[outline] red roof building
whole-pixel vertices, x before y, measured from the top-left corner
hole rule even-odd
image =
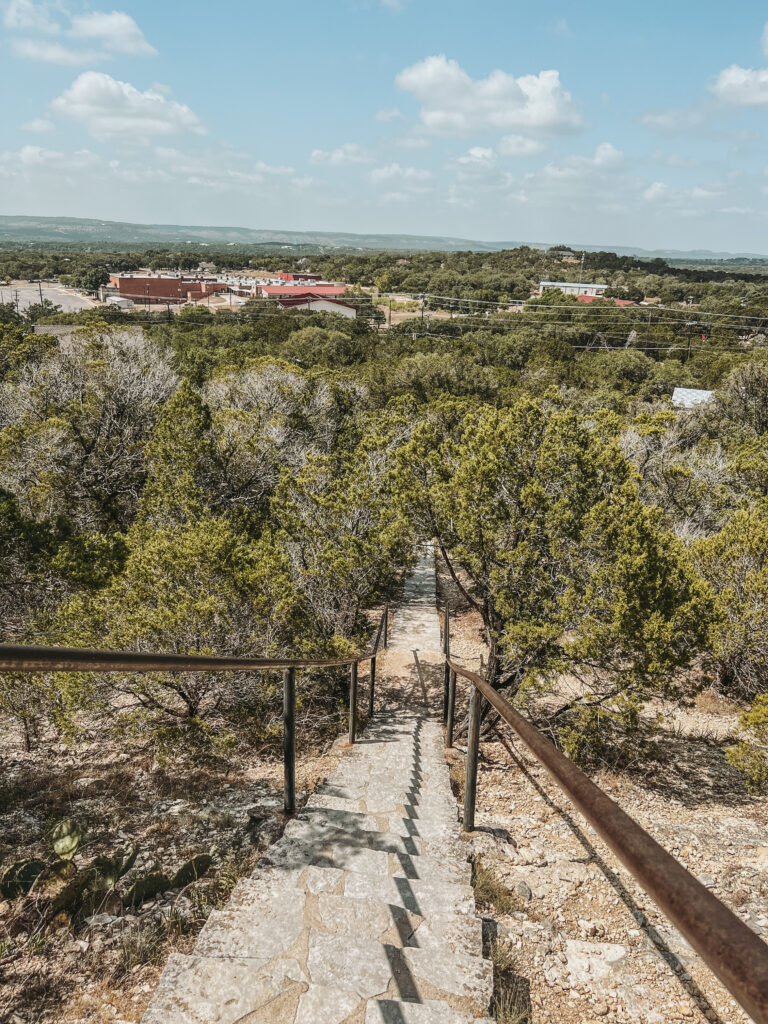
[[[180,304],[190,301],[198,301],[211,295],[228,290],[228,285],[210,278],[206,279],[180,276],[175,277],[133,276],[111,275],[110,285],[117,288],[120,298],[127,298],[139,304]]]
[[[282,280],[286,281],[309,282],[316,282],[322,280],[322,275],[318,274],[298,272],[279,272],[278,277]]]
[[[307,288],[295,285],[265,285],[260,287],[262,296],[276,298],[286,296],[301,297],[305,298],[313,296],[317,297],[322,296],[327,297],[340,296],[344,294],[346,290],[344,286],[340,286],[328,284],[317,284]]]

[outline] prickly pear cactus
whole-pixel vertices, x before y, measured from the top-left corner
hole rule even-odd
[[[20,895],[28,893],[38,877],[46,867],[46,863],[38,859],[23,859],[13,863],[5,870],[0,878],[0,893],[7,899],[13,899]]]
[[[58,823],[54,829],[51,838],[52,846],[55,854],[62,860],[71,860],[76,853],[82,839],[82,830],[76,819],[68,818]]]
[[[203,854],[195,856],[180,867],[171,880],[170,888],[182,888],[194,882],[203,875],[210,867],[213,862],[213,857],[207,854]]]

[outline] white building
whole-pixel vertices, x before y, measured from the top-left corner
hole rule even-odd
[[[356,307],[339,300],[320,297],[310,297],[298,299],[292,297],[278,298],[278,306],[283,309],[291,308],[308,310],[312,312],[323,312],[336,314],[349,319],[355,319],[357,315]]]
[[[713,392],[709,390],[675,387],[671,399],[672,405],[678,408],[690,408],[707,402],[713,397]]]
[[[547,281],[541,281],[539,285],[538,294],[542,295],[546,289],[553,289],[558,290],[567,295],[597,297],[602,297],[609,286],[604,284],[565,282]]]

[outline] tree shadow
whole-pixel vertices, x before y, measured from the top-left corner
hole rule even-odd
[[[660,753],[659,760],[629,769],[627,773],[635,784],[667,799],[673,799],[689,809],[713,803],[730,808],[752,806],[754,802],[745,787],[742,775],[727,762],[723,743],[706,737],[684,736],[663,729],[655,741]]]

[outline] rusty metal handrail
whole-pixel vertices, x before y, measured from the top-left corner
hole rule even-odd
[[[449,705],[454,703],[456,674],[472,683],[467,756],[464,814],[464,829],[473,830],[480,717],[480,697],[487,699],[543,766],[619,859],[677,928],[731,994],[757,1024],[768,1024],[768,945],[659,844],[613,800],[583,773],[479,675],[447,658],[452,694]],[[446,744],[452,746],[453,720],[446,722]]]
[[[0,672],[127,672],[136,673],[171,672],[246,671],[283,670],[284,776],[284,809],[287,814],[295,813],[295,724],[296,702],[295,674],[297,670],[350,666],[349,715],[349,743],[355,744],[357,728],[357,689],[358,663],[370,660],[369,693],[369,717],[373,717],[376,658],[382,638],[385,649],[388,641],[389,605],[382,613],[373,647],[349,657],[322,659],[278,659],[144,653],[0,644]]]

